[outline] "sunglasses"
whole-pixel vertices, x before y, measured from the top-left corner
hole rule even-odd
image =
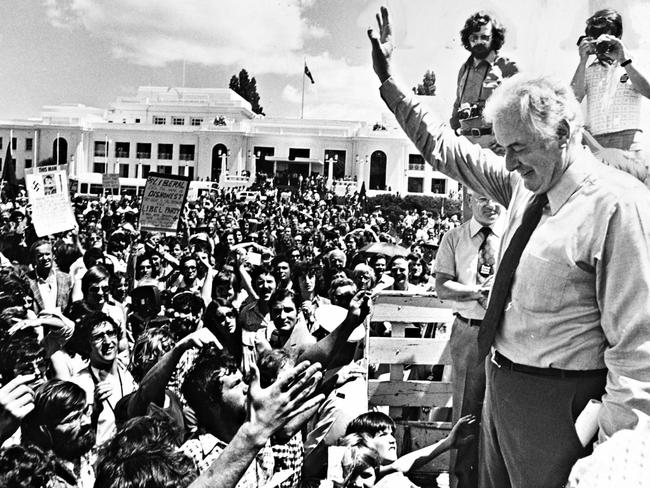
[[[109,292],[109,286],[101,286],[93,285],[89,287],[89,291],[95,293],[100,293],[108,294]]]

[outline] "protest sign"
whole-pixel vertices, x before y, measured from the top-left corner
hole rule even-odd
[[[111,195],[116,193],[119,194],[120,187],[119,176],[118,174],[102,174],[102,183],[104,192],[109,191]]]
[[[76,223],[70,200],[66,170],[65,165],[57,167],[36,168],[31,171],[26,170],[25,180],[28,198],[32,208],[32,219],[37,236],[41,237],[73,229]]]
[[[147,231],[176,233],[188,192],[190,182],[189,178],[185,177],[165,174],[149,173],[145,186],[140,213],[140,229]]]

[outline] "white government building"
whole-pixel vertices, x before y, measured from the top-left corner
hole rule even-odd
[[[232,186],[249,182],[247,175],[261,172],[282,176],[320,174],[327,175],[330,181],[347,180],[359,188],[364,181],[369,195],[382,192],[447,196],[459,190],[456,182],[431,169],[394,121],[379,123],[334,120],[261,117],[252,112],[250,103],[228,88],[177,88],[142,86],[135,96],[118,98],[107,110],[73,104],[44,107],[40,119],[0,121],[0,158],[4,158],[10,139],[18,179],[23,178],[25,169],[49,157],[55,164],[68,164],[70,177],[78,180],[80,193],[101,193],[102,174],[119,173],[122,191],[133,191],[141,185],[149,172],[183,175],[202,181],[220,181]]]

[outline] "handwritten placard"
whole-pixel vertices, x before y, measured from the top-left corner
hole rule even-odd
[[[146,231],[176,233],[188,192],[190,180],[186,177],[154,173],[149,173],[145,186],[140,213],[140,229]]]
[[[109,190],[111,194],[117,193],[119,194],[120,187],[119,174],[102,174],[102,184],[105,191]]]
[[[65,166],[52,167],[45,170],[41,167],[25,173],[25,182],[29,199],[32,209],[32,220],[37,236],[42,237],[73,229],[76,223],[70,200],[67,172]]]

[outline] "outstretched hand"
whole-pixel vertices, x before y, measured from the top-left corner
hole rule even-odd
[[[273,384],[266,388],[260,387],[259,372],[256,366],[251,367],[250,384],[248,392],[249,414],[249,420],[261,438],[268,438],[292,419],[312,409],[324,400],[324,395],[320,394],[310,398],[322,378],[321,365],[317,363],[310,366],[308,362],[304,361],[298,365],[281,373]]]
[[[34,393],[30,385],[35,379],[35,375],[19,375],[0,388],[0,443],[10,437],[18,429],[20,422],[34,407]]]
[[[468,415],[461,417],[453,427],[448,437],[449,443],[452,448],[457,448],[467,444],[476,436],[475,432],[475,428],[477,424],[477,418],[473,415]]]
[[[391,76],[391,58],[394,48],[392,37],[392,29],[390,23],[388,9],[382,5],[379,12],[376,16],[378,27],[378,33],[372,28],[368,29],[367,33],[371,43],[372,49],[373,68],[380,81],[382,83]]]
[[[372,315],[373,305],[372,298],[373,300],[373,293],[368,290],[361,290],[351,299],[348,309],[348,318],[353,321],[355,325],[361,324],[367,316]]]

